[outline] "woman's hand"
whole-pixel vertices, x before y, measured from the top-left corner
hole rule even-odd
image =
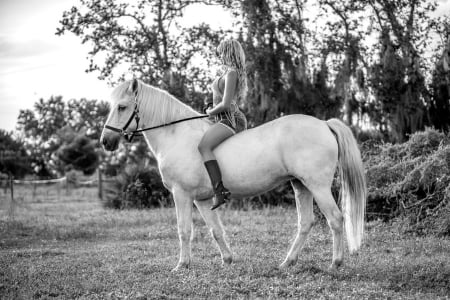
[[[211,110],[213,106],[214,105],[210,102],[206,103],[205,102],[205,107],[203,109],[203,113],[207,114],[207,110]]]
[[[211,113],[210,112],[214,109],[211,107],[212,106],[208,107],[205,111],[206,114],[210,115]]]

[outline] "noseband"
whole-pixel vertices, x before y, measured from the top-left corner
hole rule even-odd
[[[136,89],[134,96],[134,104],[135,104],[133,112],[130,116],[128,120],[122,129],[110,126],[111,125],[105,125],[104,127],[113,131],[119,133],[124,137],[127,142],[131,142],[135,136],[142,136],[142,132],[171,125],[182,122],[190,120],[204,118],[209,117],[209,115],[203,115],[186,118],[178,120],[168,123],[142,129],[138,129],[139,127],[139,120],[140,122],[138,103],[138,92]],[[136,130],[130,131],[126,130],[134,118],[136,122]]]

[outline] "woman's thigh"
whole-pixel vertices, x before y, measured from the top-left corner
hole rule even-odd
[[[200,152],[207,151],[211,151],[217,146],[225,140],[231,136],[235,134],[234,133],[231,129],[224,125],[219,123],[215,123],[217,124],[212,125],[205,133],[200,143],[199,148]]]

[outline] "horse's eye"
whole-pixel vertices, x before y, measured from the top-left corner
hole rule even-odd
[[[120,105],[119,104],[118,109],[119,113],[120,111],[124,111],[126,108],[126,106]]]

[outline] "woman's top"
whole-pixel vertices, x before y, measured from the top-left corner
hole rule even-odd
[[[235,132],[239,132],[243,130],[247,129],[247,121],[244,114],[240,111],[237,102],[237,95],[235,95],[231,101],[229,110],[221,112],[214,116],[216,122],[219,122],[232,128]],[[215,106],[220,103],[223,99],[223,92],[220,87],[220,81],[224,76],[228,72],[224,72],[222,75],[214,80],[211,86],[213,93],[213,105]]]

